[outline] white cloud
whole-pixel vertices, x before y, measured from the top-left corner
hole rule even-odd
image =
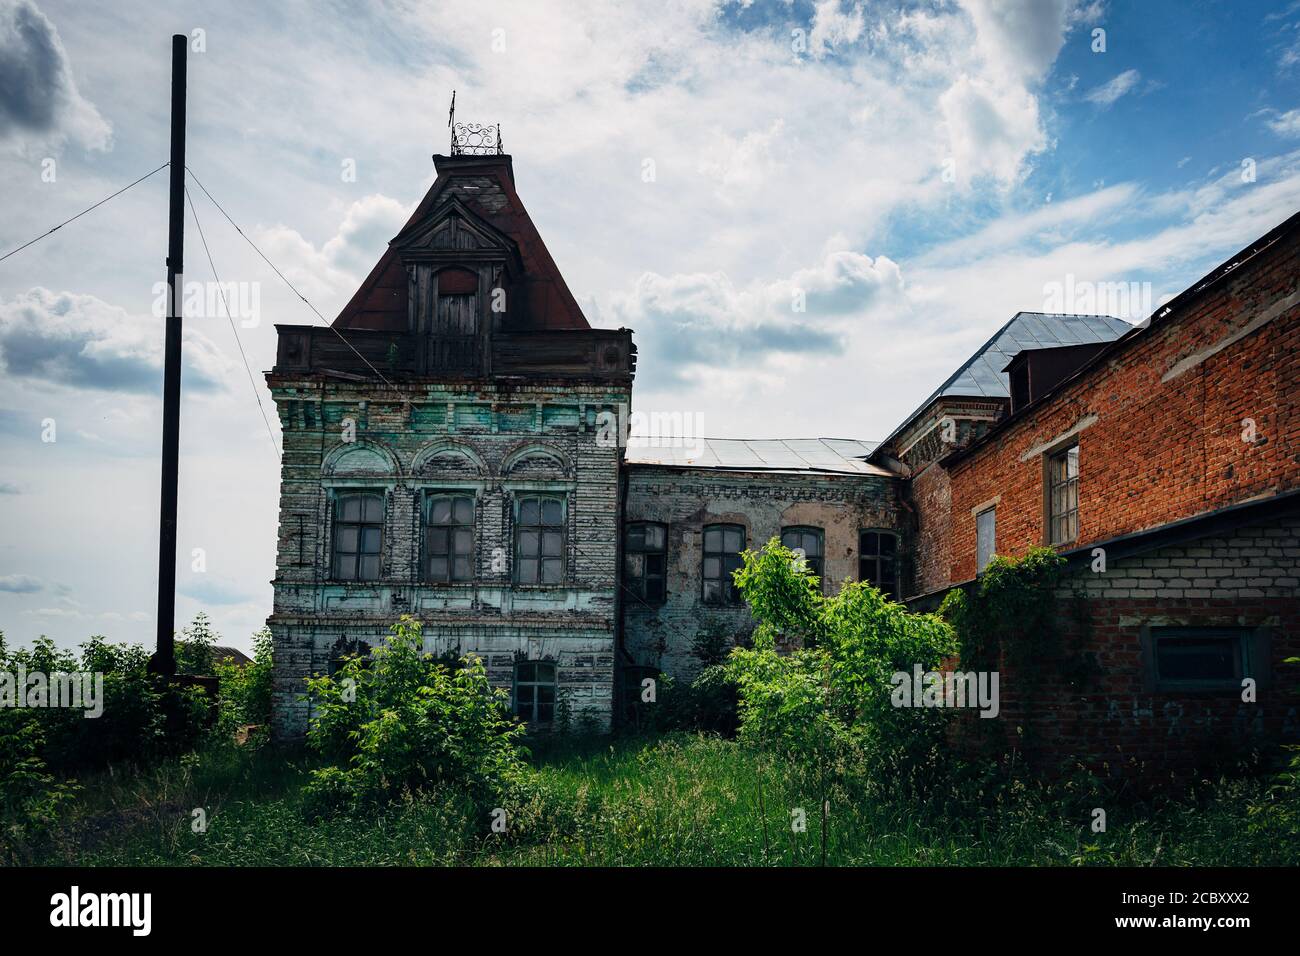
[[[92,295],[35,287],[11,300],[0,300],[0,366],[12,377],[81,388],[150,393],[160,388],[164,337],[162,320],[133,315]],[[183,353],[188,388],[219,388],[230,365],[209,338],[194,328],[185,329]]]
[[[1289,137],[1300,137],[1300,109],[1293,109],[1269,118],[1266,122],[1272,131],[1280,136]]]
[[[1091,90],[1085,95],[1085,99],[1104,108],[1108,107],[1135,88],[1141,79],[1139,71],[1135,69],[1129,69],[1119,74],[1107,82]]]
[[[19,593],[34,593],[42,590],[44,585],[41,580],[27,575],[16,574],[14,575],[0,576],[0,592]]]
[[[0,142],[20,151],[59,148],[69,139],[88,149],[106,150],[111,145],[111,129],[94,105],[80,95],[65,48],[55,27],[35,5],[27,0],[0,3],[0,90]]]

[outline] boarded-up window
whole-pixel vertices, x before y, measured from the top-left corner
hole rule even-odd
[[[384,497],[382,493],[341,493],[335,498],[333,578],[342,581],[373,581],[379,579],[384,517]]]
[[[990,508],[979,513],[976,518],[977,548],[977,573],[982,573],[991,561],[995,553],[996,541],[996,509]]]
[[[743,526],[735,524],[717,524],[705,526],[703,530],[703,583],[702,600],[708,604],[742,604],[742,598],[732,576],[742,565],[741,553],[745,547],[746,532]]]

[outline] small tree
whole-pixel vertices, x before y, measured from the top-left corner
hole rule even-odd
[[[849,583],[836,595],[826,599],[798,556],[773,538],[760,552],[745,552],[743,566],[734,577],[757,622],[753,648],[733,650],[729,667],[740,689],[741,737],[784,752],[809,771],[820,800],[824,862],[829,791],[835,765],[846,759],[866,759],[878,769],[929,759],[940,738],[940,715],[933,711],[892,707],[890,678],[897,670],[910,672],[916,663],[933,670],[957,647],[951,629],[936,616],[909,614],[901,605],[888,602],[874,586],[859,582]],[[777,651],[778,637],[794,643],[797,647],[787,655]]]
[[[307,792],[324,806],[350,806],[443,785],[456,786],[482,807],[502,798],[524,772],[523,750],[516,742],[525,729],[509,715],[505,691],[491,688],[481,659],[467,655],[453,668],[424,652],[421,623],[405,614],[392,628],[389,643],[376,649],[368,660],[351,656],[336,673],[309,678],[308,689],[317,706],[307,734],[310,746],[333,760],[335,765],[315,771]]]

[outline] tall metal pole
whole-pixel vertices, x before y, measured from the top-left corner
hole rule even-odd
[[[186,80],[187,35],[179,34],[172,37],[172,84],[169,217],[169,238],[167,259],[168,309],[166,324],[163,402],[163,432],[161,478],[156,651],[150,661],[150,671],[171,676],[175,673],[174,624],[177,539],[178,455],[181,370],[182,310],[183,289],[177,289],[177,276],[183,276]]]

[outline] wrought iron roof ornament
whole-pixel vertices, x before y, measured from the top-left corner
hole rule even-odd
[[[454,119],[455,103],[455,91],[453,91],[448,120],[448,126],[451,131],[450,155],[504,155],[500,124],[493,126],[484,126],[472,123],[456,123]]]

